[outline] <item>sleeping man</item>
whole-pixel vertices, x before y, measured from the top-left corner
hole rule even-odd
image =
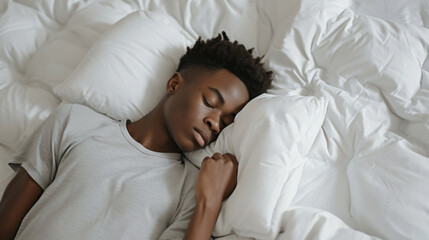
[[[188,48],[186,53],[181,59],[177,70],[167,82],[165,95],[153,110],[136,122],[125,120],[118,121],[98,113],[83,105],[71,104],[60,105],[41,126],[18,150],[9,164],[17,173],[4,192],[0,205],[0,239],[184,239],[209,239],[221,208],[222,201],[230,195],[235,188],[237,175],[237,161],[233,155],[218,153],[204,159],[200,171],[188,161],[182,158],[182,153],[202,148],[215,140],[222,129],[233,122],[235,116],[249,100],[264,92],[271,83],[271,72],[265,71],[259,57],[253,59],[252,52],[236,42],[230,42],[224,32],[216,37],[206,41],[199,39],[192,48]]]

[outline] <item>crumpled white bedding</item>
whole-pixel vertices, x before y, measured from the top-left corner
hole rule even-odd
[[[214,1],[120,0],[84,1],[66,0],[10,1],[2,0],[0,6],[0,192],[4,190],[13,173],[5,164],[18,147],[62,100],[53,93],[53,88],[65,80],[99,36],[121,18],[136,10],[162,10],[174,17],[192,37],[208,38],[225,29],[232,39],[236,39],[250,47],[254,47],[257,55],[265,55],[265,63],[275,74],[271,93],[295,92],[306,95],[325,96],[330,102],[322,128],[306,158],[306,163],[291,209],[285,212],[277,239],[371,239],[371,236],[384,239],[429,239],[429,233],[429,141],[429,2],[424,0],[409,1],[333,0]],[[253,237],[232,234],[219,239],[248,239]]]

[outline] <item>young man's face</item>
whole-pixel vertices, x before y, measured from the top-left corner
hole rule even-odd
[[[214,70],[210,70],[199,68],[197,69],[185,70],[182,75],[177,73],[170,79],[167,85],[167,89],[168,95],[164,110],[164,114],[166,125],[170,135],[176,144],[183,152],[187,152],[202,148],[215,140],[222,129],[233,122],[235,116],[244,106],[249,100],[249,95],[245,84],[236,76],[226,69]]]

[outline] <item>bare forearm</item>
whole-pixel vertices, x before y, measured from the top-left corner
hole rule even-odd
[[[17,231],[19,226],[17,222],[14,217],[10,211],[7,211],[6,206],[8,205],[6,199],[3,198],[0,205],[0,239],[6,239],[4,240],[14,239],[16,232]]]
[[[0,239],[9,240],[15,239],[14,238],[14,237],[16,233],[17,229],[9,227],[4,219],[0,219]]]
[[[38,199],[43,191],[41,187],[31,178],[25,170],[21,169],[18,174],[14,177],[8,185],[4,193],[0,202],[0,239],[12,239],[14,238],[23,218]]]
[[[5,191],[0,203],[0,239],[13,239],[19,226],[21,221],[20,220],[18,214],[15,214],[12,210],[10,206],[12,206],[16,200],[13,197],[13,192],[12,185],[14,184],[9,184]]]
[[[199,240],[210,239],[211,234],[212,232],[221,208],[221,201],[217,201],[209,203],[208,201],[201,201],[203,200],[197,202],[192,218],[186,233],[185,240],[194,240],[198,239]]]

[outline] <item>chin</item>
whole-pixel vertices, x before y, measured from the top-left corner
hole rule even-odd
[[[202,149],[202,148],[198,146],[198,147],[194,145],[186,148],[184,148],[182,150],[182,152],[190,152]]]
[[[193,141],[192,134],[185,134],[181,135],[177,135],[173,138],[175,142],[179,149],[183,152],[191,152],[197,150],[202,149],[200,145]]]
[[[199,147],[195,145],[192,141],[188,141],[184,143],[177,143],[177,144],[179,148],[182,152],[190,152],[200,149]]]

